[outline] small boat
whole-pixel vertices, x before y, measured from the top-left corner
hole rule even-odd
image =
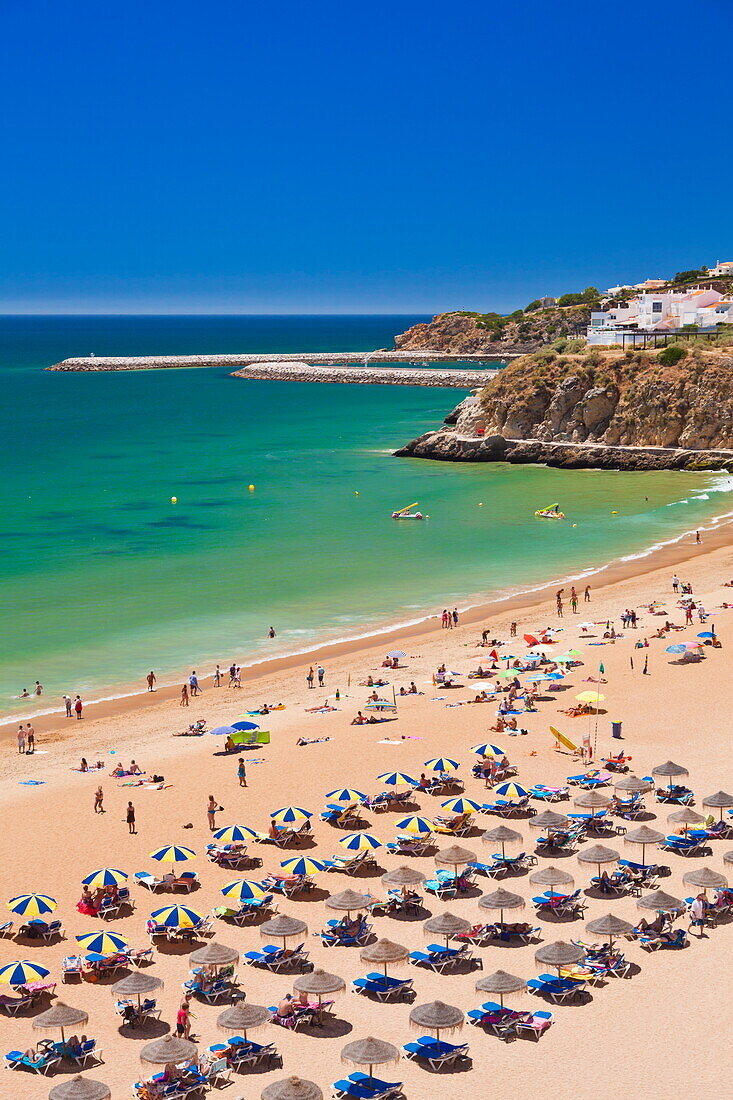
[[[559,502],[542,509],[538,510],[534,513],[536,518],[559,519],[566,519],[565,515],[559,509]]]
[[[410,509],[417,507],[418,502],[415,502],[399,510],[392,513],[392,518],[396,520],[422,520],[426,517],[420,512],[411,512]]]

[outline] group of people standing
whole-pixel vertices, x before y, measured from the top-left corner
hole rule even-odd
[[[458,626],[459,618],[457,608],[454,608],[452,612],[447,609],[442,610],[441,623],[442,629],[452,629]]]

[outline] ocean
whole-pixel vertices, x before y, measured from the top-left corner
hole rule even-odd
[[[9,716],[57,707],[64,691],[90,700],[126,692],[153,668],[162,683],[176,683],[184,672],[210,673],[214,662],[244,664],[401,622],[572,574],[585,576],[610,559],[639,555],[728,511],[731,479],[722,475],[549,470],[543,467],[449,464],[391,457],[398,445],[438,424],[464,394],[452,389],[238,381],[219,368],[98,374],[44,372],[43,367],[71,355],[365,350],[384,346],[419,317],[8,317],[0,318],[0,366],[6,415],[4,476],[0,481],[2,567],[0,585],[0,713]],[[415,501],[430,518],[424,523],[395,523],[390,512]],[[569,518],[565,523],[535,520],[534,510],[557,500]],[[17,695],[42,683],[45,695],[32,707]]]

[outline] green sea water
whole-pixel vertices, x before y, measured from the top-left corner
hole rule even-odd
[[[437,424],[463,395],[459,390],[240,381],[220,369],[87,374],[50,373],[40,368],[65,356],[89,353],[366,350],[385,345],[414,318],[147,318],[0,318],[0,366],[6,415],[4,475],[0,481],[0,713],[11,714],[56,707],[63,691],[93,699],[121,692],[154,668],[162,682],[175,682],[184,671],[210,672],[214,662],[242,664],[368,631],[385,623],[413,621],[444,607],[591,571],[610,559],[639,554],[729,511],[731,479],[722,475],[561,471],[526,466],[449,464],[391,457],[394,447]],[[430,518],[424,523],[394,523],[390,512],[415,500]],[[569,518],[565,523],[535,520],[534,510],[557,500]],[[36,707],[16,697],[38,679],[46,691]]]

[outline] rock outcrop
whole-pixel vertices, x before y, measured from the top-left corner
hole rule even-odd
[[[560,337],[584,335],[590,318],[590,305],[566,307],[550,307],[523,314],[515,320],[511,315],[496,327],[495,315],[483,315],[466,312],[453,312],[436,315],[431,322],[414,325],[404,333],[395,337],[395,348],[399,350],[434,351],[469,354],[481,353],[494,356],[535,351]]]

